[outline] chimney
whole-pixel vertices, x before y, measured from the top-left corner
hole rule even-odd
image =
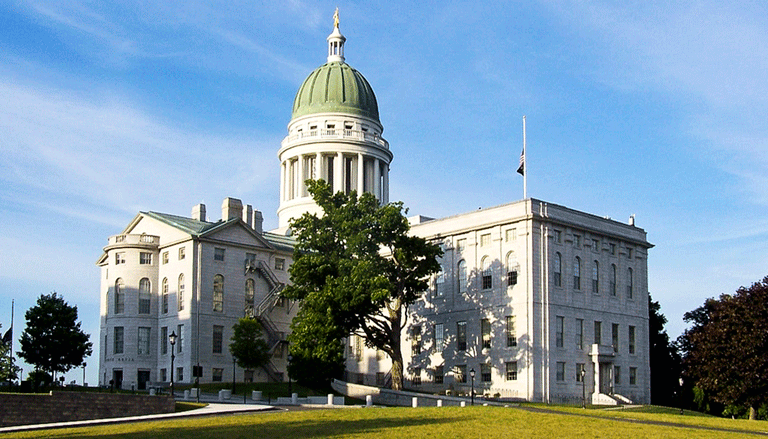
[[[631,214],[629,219],[628,224],[631,226],[635,226],[635,214]]]
[[[236,218],[242,218],[243,212],[243,208],[241,200],[234,198],[228,197],[223,200],[222,206],[222,220],[227,221]]]
[[[245,209],[243,210],[243,214],[242,218],[245,223],[251,228],[253,228],[253,209],[251,205],[249,204],[250,205],[246,205]]]
[[[206,221],[206,208],[205,204],[201,203],[194,206],[193,206],[191,214],[191,218],[195,220],[202,221]]]
[[[263,234],[263,217],[261,212],[257,210],[253,210],[252,221],[252,226],[255,231],[260,234]]]

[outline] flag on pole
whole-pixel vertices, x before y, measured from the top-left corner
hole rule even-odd
[[[12,336],[13,338],[12,331],[13,328],[9,328],[4,335],[2,339],[2,343],[5,344],[10,344],[12,341]]]
[[[520,155],[519,166],[516,173],[518,173],[524,176],[525,176],[525,150],[524,148]]]

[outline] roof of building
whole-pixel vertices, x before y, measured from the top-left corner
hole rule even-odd
[[[322,65],[313,71],[305,80],[297,92],[293,106],[292,119],[311,114],[324,113],[344,113],[367,117],[379,122],[379,114],[377,101],[373,90],[369,83],[362,74],[344,62],[334,61]]]

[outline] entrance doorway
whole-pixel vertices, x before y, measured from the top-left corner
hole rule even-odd
[[[122,389],[123,373],[124,372],[120,369],[117,369],[113,370],[113,378],[112,378],[114,385],[115,389]]]
[[[150,371],[146,370],[139,370],[138,373],[138,390],[146,390],[147,386],[147,383],[150,379]]]
[[[612,394],[612,367],[611,363],[600,363],[600,393],[607,394]]]

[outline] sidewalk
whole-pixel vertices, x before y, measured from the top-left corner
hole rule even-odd
[[[209,415],[278,410],[284,410],[272,405],[268,405],[263,401],[257,402],[249,400],[244,404],[234,398],[225,402],[220,402],[216,394],[201,394],[200,402],[209,404],[205,407],[177,413],[170,413],[114,418],[99,419],[40,424],[13,426],[0,428],[0,433],[27,431],[47,429],[90,426],[120,423],[146,421]],[[187,400],[177,397],[176,402],[196,402],[191,398]]]

